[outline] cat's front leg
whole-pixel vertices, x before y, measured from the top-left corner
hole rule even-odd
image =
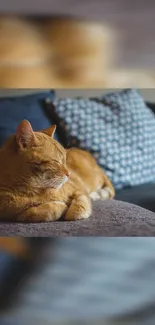
[[[68,208],[66,204],[60,201],[52,201],[54,202],[50,202],[44,203],[38,206],[29,208],[16,216],[16,221],[29,222],[42,222],[55,221],[59,219],[64,215]]]
[[[99,191],[99,193],[101,197],[101,199],[105,200],[106,199],[113,199],[115,196],[115,190],[113,185],[111,181],[106,174],[105,176],[104,174],[104,182],[103,189],[102,187]]]
[[[91,204],[91,200],[90,199],[87,195],[83,194],[80,195],[74,198],[73,199],[67,211],[65,216],[65,220],[69,221],[73,221],[82,219],[86,219],[90,217],[92,208]]]

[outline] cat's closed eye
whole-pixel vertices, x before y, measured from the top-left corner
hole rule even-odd
[[[52,162],[61,167],[61,166],[65,167],[66,165],[66,159],[62,159],[62,161],[57,161],[59,160],[52,159]]]
[[[52,161],[56,164],[58,164],[60,167],[61,163],[57,160],[53,159]]]

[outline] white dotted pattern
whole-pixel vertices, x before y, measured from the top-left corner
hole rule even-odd
[[[79,146],[83,149],[89,150],[96,159],[98,163],[105,171],[110,178],[117,189],[127,186],[132,186],[155,181],[155,117],[152,111],[146,105],[138,91],[131,89],[120,92],[109,94],[103,97],[100,103],[94,100],[78,99],[61,99],[56,101],[56,110],[63,122],[61,125],[69,134],[69,140],[70,146]]]

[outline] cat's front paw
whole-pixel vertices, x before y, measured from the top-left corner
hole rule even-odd
[[[87,196],[83,195],[82,195],[77,198],[78,199],[73,199],[71,204],[68,209],[64,219],[67,221],[73,221],[77,220],[86,219],[90,217],[91,213],[91,205],[89,200]]]
[[[99,192],[91,192],[89,195],[89,197],[94,201],[102,199],[101,198],[101,196]]]

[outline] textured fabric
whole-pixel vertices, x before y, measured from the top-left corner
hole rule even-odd
[[[155,117],[152,111],[146,106],[144,101],[140,94],[135,90],[128,90],[109,94],[100,99],[98,103],[94,100],[78,99],[60,99],[55,102],[56,111],[60,118],[59,129],[65,129],[68,134],[68,141],[63,145],[78,146],[91,152],[101,167],[103,167],[117,189],[124,187],[132,186],[155,181]]]
[[[18,325],[19,319],[21,325],[63,324],[100,324],[104,325],[104,321],[113,320],[112,324],[126,324],[139,325],[148,324],[154,325],[155,321],[155,246],[155,239],[151,238],[83,238],[79,239],[75,238],[59,238],[53,247],[53,243],[47,250],[42,267],[27,281],[27,285],[21,291],[18,301],[17,307],[3,315],[2,320],[7,320]],[[120,318],[122,321],[115,323]]]
[[[47,128],[51,125],[52,121],[48,119],[44,112],[43,108],[45,100],[50,98],[51,100],[55,100],[55,95],[54,91],[45,92],[37,94],[34,94],[23,96],[4,98],[0,98],[0,147],[9,135],[15,133],[17,126],[21,120],[26,119],[31,123],[33,128],[38,131],[42,129]]]
[[[69,222],[62,221],[42,223],[25,223],[27,224],[19,223],[0,223],[0,236],[59,236],[155,236],[155,213],[149,211],[134,205],[126,203],[113,200],[107,201],[99,201],[93,203],[93,210],[92,215],[89,219],[85,220]]]

